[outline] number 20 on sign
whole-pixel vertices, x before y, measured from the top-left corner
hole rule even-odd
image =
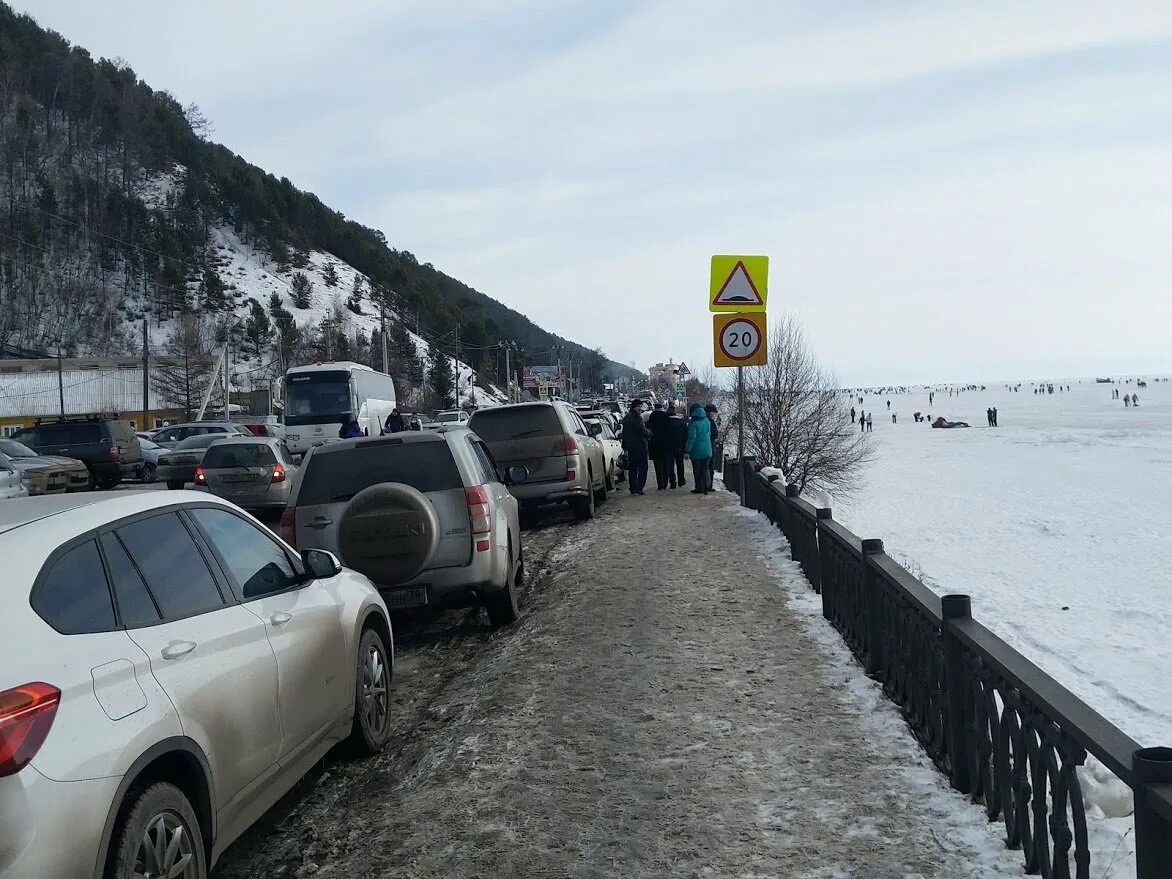
[[[761,366],[767,364],[767,326],[766,313],[752,313],[713,314],[714,366],[721,367]]]

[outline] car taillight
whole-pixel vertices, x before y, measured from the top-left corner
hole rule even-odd
[[[112,446],[109,450],[109,456],[110,460],[115,461],[119,460],[119,450],[117,446]]]
[[[291,546],[296,548],[295,514],[295,509],[287,506],[282,513],[280,524],[280,529],[281,537]]]
[[[271,481],[274,483],[280,483],[284,481],[286,477],[286,472],[282,465],[276,464],[273,469]]]
[[[194,477],[194,485],[205,486],[207,485],[206,476],[201,466],[201,468],[196,469]]]
[[[31,761],[45,740],[52,725],[60,700],[60,689],[45,683],[35,682],[0,692],[0,778],[16,774]]]
[[[484,485],[466,488],[466,495],[472,534],[473,536],[489,534],[491,530],[491,522],[488,493]],[[477,551],[486,551],[489,547],[489,541],[483,540],[476,542]]]
[[[557,439],[554,444],[552,452],[552,456],[562,456],[576,453],[580,450],[576,438],[572,435],[566,435]]]
[[[572,469],[567,469],[565,479],[565,481],[576,481],[576,470]]]

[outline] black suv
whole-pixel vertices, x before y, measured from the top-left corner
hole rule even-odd
[[[112,417],[77,420],[38,421],[34,426],[20,430],[11,437],[43,455],[60,455],[81,460],[90,472],[94,484],[102,488],[110,488],[120,483],[123,477],[136,475],[141,465],[141,448],[132,426],[127,422]]]

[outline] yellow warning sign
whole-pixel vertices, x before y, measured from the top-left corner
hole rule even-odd
[[[767,318],[765,312],[751,313],[721,314],[713,315],[714,366],[719,367],[758,366],[767,364]]]
[[[710,282],[710,310],[714,312],[765,312],[767,302],[768,256],[757,256],[714,255],[711,259]]]

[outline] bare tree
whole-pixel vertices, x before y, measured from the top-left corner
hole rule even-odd
[[[181,316],[167,341],[166,351],[169,357],[158,365],[153,378],[154,391],[164,402],[184,409],[185,421],[190,421],[195,410],[206,392],[211,376],[213,365],[210,354],[211,334],[206,324],[198,314],[188,313]]]
[[[849,494],[859,469],[872,459],[873,449],[870,436],[853,431],[844,396],[837,389],[833,374],[819,364],[809,348],[800,322],[793,315],[785,315],[772,329],[769,340],[769,362],[766,366],[746,368],[745,373],[745,426],[747,453],[756,455],[758,462],[782,468],[788,482],[802,489],[813,488]],[[729,434],[735,433],[735,426],[730,423]]]

